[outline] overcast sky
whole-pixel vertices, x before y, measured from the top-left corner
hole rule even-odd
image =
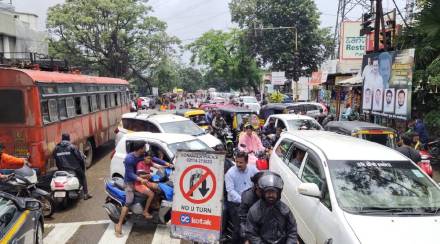
[[[198,37],[203,33],[211,29],[227,29],[234,26],[231,22],[228,5],[229,0],[150,0],[149,4],[153,7],[154,11],[153,15],[168,23],[168,33],[177,36],[182,40],[184,44],[188,43]],[[11,0],[17,11],[29,12],[37,14],[40,18],[40,27],[43,29],[45,25],[46,14],[48,7],[64,2],[63,0]],[[315,0],[317,6],[321,14],[321,26],[327,27],[335,25],[338,1],[336,0]],[[361,15],[361,10],[357,9],[348,15],[353,21]],[[392,0],[383,0],[384,10],[393,8],[393,4]],[[403,12],[405,0],[395,0]],[[370,2],[370,0],[363,0],[366,2]],[[9,2],[9,0],[4,0],[4,2]]]

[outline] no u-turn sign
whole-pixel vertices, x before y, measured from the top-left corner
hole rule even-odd
[[[179,151],[176,156],[175,173],[175,194],[173,199],[172,224],[171,233],[173,237],[204,243],[211,243],[219,241],[220,237],[222,212],[222,203],[224,180],[224,154],[208,151]]]

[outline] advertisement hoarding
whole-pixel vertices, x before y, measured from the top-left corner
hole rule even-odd
[[[315,85],[319,85],[326,82],[327,81],[328,73],[327,71],[319,71],[317,72],[312,72],[312,77],[309,82],[311,86]]]
[[[363,112],[373,113],[374,114],[403,119],[409,119],[411,116],[411,107],[412,81],[414,65],[414,49],[406,49],[406,50],[387,52],[376,53],[365,55],[363,61],[362,77],[363,81],[363,95],[362,108]]]
[[[286,80],[285,76],[285,72],[284,71],[282,72],[272,72],[271,75],[271,84],[274,85],[284,85]]]
[[[208,151],[177,151],[174,177],[175,181],[174,188],[175,188],[173,200],[171,222],[171,237],[202,243],[214,243],[220,240],[222,217],[223,202],[224,162],[225,157],[223,153]]]
[[[341,47],[340,58],[342,60],[362,60],[364,54],[366,49],[366,40],[365,36],[360,36],[361,24],[363,23],[359,21],[345,21],[342,23],[341,38],[341,42],[340,49]]]

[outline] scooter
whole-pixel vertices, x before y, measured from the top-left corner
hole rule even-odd
[[[56,171],[53,175],[52,180],[50,185],[53,198],[57,206],[61,206],[65,209],[72,200],[77,200],[81,197],[82,193],[82,187],[79,181],[74,172],[60,171]]]
[[[431,177],[433,176],[433,171],[431,163],[432,156],[431,155],[428,151],[424,150],[420,150],[419,153],[421,157],[421,161],[416,163],[418,164],[417,165],[427,174]]]
[[[174,192],[172,181],[169,180],[172,173],[172,169],[166,168],[162,170],[159,170],[151,176],[150,181],[158,184],[159,193],[157,193],[161,200],[160,208],[152,212],[153,217],[152,222],[158,224],[166,224],[171,218],[172,201]],[[105,188],[107,196],[104,206],[103,206],[111,221],[118,223],[122,208],[125,204],[124,179],[117,177],[105,180]],[[135,191],[134,194],[135,195],[133,204],[130,206],[129,213],[126,220],[129,219],[144,219],[143,212],[147,197],[148,196]]]
[[[49,193],[37,187],[36,185],[38,182],[36,171],[31,168],[25,164],[22,168],[16,169],[5,181],[0,184],[0,190],[14,195],[20,197],[27,197],[34,198],[38,200],[42,203],[43,207],[42,209],[44,217],[50,217],[54,212],[55,208],[55,204]]]

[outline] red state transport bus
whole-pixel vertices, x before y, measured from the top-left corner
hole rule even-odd
[[[71,141],[79,147],[87,157],[86,163],[89,167],[92,161],[94,148],[114,138],[114,132],[122,114],[129,111],[129,103],[128,82],[122,79],[103,77],[96,77],[76,74],[7,68],[0,68],[0,141],[5,147],[5,152],[20,157],[31,156],[30,161],[33,167],[37,168],[43,173],[55,166],[53,157],[51,156],[56,144],[60,142],[62,133],[70,133]]]

